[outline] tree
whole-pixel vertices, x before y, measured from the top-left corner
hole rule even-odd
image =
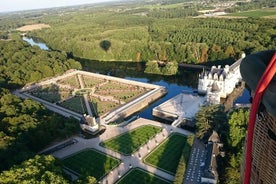
[[[226,136],[227,130],[228,130],[226,113],[224,111],[224,107],[220,105],[210,105],[206,106],[203,106],[195,116],[196,126],[197,131],[196,132],[196,136],[201,139],[206,139],[212,132],[214,130],[216,131],[223,136]]]
[[[240,149],[241,145],[243,145],[245,138],[247,127],[247,126],[249,119],[249,110],[240,108],[240,109],[233,111],[230,116],[229,121],[229,135],[230,141],[229,139],[230,144],[233,148],[237,148]]]
[[[62,168],[59,164],[58,166],[56,159],[52,156],[48,155],[49,156],[41,156],[37,155],[33,158],[25,161],[21,164],[13,167],[10,170],[2,172],[0,175],[0,180],[2,184],[9,183],[50,183],[65,184],[69,182],[63,177],[62,172]]]

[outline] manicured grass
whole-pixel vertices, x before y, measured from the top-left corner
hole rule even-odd
[[[145,125],[123,134],[111,139],[101,143],[101,146],[108,148],[123,154],[126,155],[130,155],[130,154],[135,152],[139,147],[143,145],[156,134],[161,131],[161,128],[159,127],[154,126],[150,125]]]
[[[32,95],[42,99],[48,101],[52,103],[57,102],[61,100],[63,100],[67,98],[71,95],[71,93],[69,89],[62,88],[58,88],[60,87],[54,84],[50,84],[52,85],[47,85],[40,87],[36,88],[35,90],[31,92]]]
[[[110,111],[118,106],[119,106],[119,105],[112,101],[100,101],[99,99],[92,97],[90,97],[90,98],[92,102],[90,103],[93,103],[95,108],[97,109],[94,109],[98,112],[96,113],[101,116],[102,115],[108,112],[109,111]]]
[[[88,149],[68,157],[62,160],[63,165],[68,168],[84,176],[89,175],[94,177],[98,180],[105,175],[111,171],[109,170],[111,170],[119,165],[120,161],[117,159],[109,156],[103,153],[97,151],[93,149]]]
[[[121,179],[117,182],[115,183],[118,184],[132,184],[130,183],[137,184],[167,184],[172,183],[159,177],[148,172],[138,168],[133,168],[135,169],[132,169]]]
[[[84,84],[85,82],[85,87],[89,88],[90,86],[90,88],[95,86],[96,85],[97,85],[104,82],[104,80],[99,78],[87,76],[83,76]]]
[[[71,98],[65,101],[60,104],[61,106],[69,109],[82,114],[86,113],[84,107],[84,105],[82,101],[82,97],[81,96],[77,96],[72,98]]]
[[[182,152],[183,149],[187,141],[187,137],[177,133],[176,133],[174,134],[173,134],[160,145],[144,159],[145,163],[165,171],[171,174],[175,174]]]
[[[276,9],[265,9],[263,10],[259,10],[249,11],[236,13],[228,14],[228,16],[238,16],[249,17],[258,18],[268,16],[275,16],[276,14]]]
[[[69,85],[75,88],[80,88],[80,83],[79,85],[78,79],[76,75],[72,75],[74,76],[70,76],[65,78],[58,81],[58,83],[66,85]]]

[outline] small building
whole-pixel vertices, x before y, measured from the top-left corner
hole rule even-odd
[[[220,155],[224,156],[224,152],[221,152],[220,150],[223,145],[220,141],[219,137],[216,131],[213,131],[212,135],[209,138],[208,143],[206,146],[206,153],[205,162],[201,178],[201,183],[216,184],[218,180],[217,163],[217,156]]]
[[[100,125],[99,120],[94,117],[92,117],[88,115],[84,114],[81,119],[80,121],[80,125],[82,130],[93,135],[95,135],[99,130]]]

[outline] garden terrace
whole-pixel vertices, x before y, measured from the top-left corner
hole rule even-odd
[[[67,85],[71,87],[72,88],[80,88],[80,85],[78,79],[76,75],[72,75],[74,76],[70,76],[57,81],[58,84]]]
[[[172,183],[168,181],[155,175],[148,172],[144,170],[137,168],[133,168],[135,169],[132,169],[123,176],[116,184],[128,184],[132,183],[139,184],[167,184]]]
[[[111,100],[100,100],[99,98],[91,97],[90,98],[90,106],[93,106],[95,109],[95,113],[96,111],[98,115],[101,116],[107,113],[115,108],[119,104]]]
[[[124,102],[128,102],[134,98],[147,92],[149,90],[143,87],[127,84],[110,81],[109,81],[103,85],[99,86],[95,91],[95,93],[100,95],[107,96],[113,95],[117,100],[123,100]]]
[[[60,103],[59,105],[66,108],[79,113],[83,114],[87,114],[87,110],[86,109],[83,101],[83,97],[81,96],[75,96],[73,97],[68,99]]]
[[[85,87],[85,88],[89,88],[94,87],[105,82],[105,80],[100,78],[92,77],[83,75],[83,77],[82,75],[84,81]]]
[[[122,134],[116,137],[106,141],[102,142],[101,145],[102,146],[120,153],[124,155],[129,155],[133,153],[140,147],[148,142],[155,135],[160,132],[161,132],[162,128],[151,125],[144,125],[130,131]]]
[[[161,144],[150,153],[144,160],[145,163],[152,166],[169,173],[170,174],[174,175],[176,172],[179,162],[182,153],[184,148],[187,143],[187,137],[177,133],[174,133]],[[189,158],[189,153],[185,153],[188,154],[187,156]]]
[[[38,87],[31,91],[30,90],[30,94],[37,97],[50,102],[55,103],[66,99],[70,97],[73,91],[67,88],[61,88],[57,85],[53,84],[50,84],[48,85]]]
[[[33,99],[39,101],[35,97],[40,98],[52,103],[56,103],[79,114],[87,113],[91,116],[101,117],[104,123],[108,123],[116,121],[121,118],[125,118],[145,107],[150,103],[166,94],[167,92],[166,88],[160,86],[109,76],[76,70],[71,70],[62,75],[27,86],[18,91],[21,93],[31,93],[28,97],[32,98],[31,95],[35,96]],[[73,96],[77,96],[74,99]]]
[[[120,164],[120,161],[117,159],[100,152],[93,149],[87,149],[72,155],[62,160],[63,166],[68,169],[73,171],[81,176],[87,176],[87,175],[95,177],[98,181],[100,179],[105,175],[109,173],[109,172]]]

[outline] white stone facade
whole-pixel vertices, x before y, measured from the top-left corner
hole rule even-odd
[[[240,63],[243,57],[237,61],[231,65],[232,66],[227,65],[223,68],[219,65],[218,67],[214,66],[213,65],[210,71],[203,71],[200,75],[199,73],[198,86],[198,93],[206,95],[207,101],[207,102],[211,103],[216,104],[220,103],[220,98],[226,98],[233,91],[236,86],[242,79],[240,72]]]

